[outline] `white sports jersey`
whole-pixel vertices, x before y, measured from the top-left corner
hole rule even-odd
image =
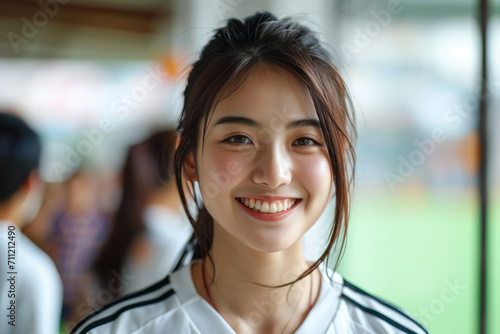
[[[80,322],[72,329],[71,334],[93,334],[116,333],[124,334],[181,333],[208,333],[219,334],[228,333],[235,334],[235,332],[211,305],[198,294],[192,280],[190,266],[184,266],[161,281],[145,289],[118,299],[89,315]],[[295,333],[311,334],[322,333],[362,334],[387,333],[393,334],[400,333],[428,333],[426,329],[408,314],[386,302],[372,296],[347,282],[337,273],[333,273],[333,282],[329,279],[324,269],[321,269],[322,281],[319,297],[309,314]]]

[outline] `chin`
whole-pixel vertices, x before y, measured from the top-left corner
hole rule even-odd
[[[263,253],[275,253],[284,251],[290,248],[297,243],[297,240],[292,240],[289,238],[285,238],[284,239],[282,235],[277,238],[261,237],[246,243],[248,246],[256,251]]]

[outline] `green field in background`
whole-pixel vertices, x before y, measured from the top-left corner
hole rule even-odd
[[[500,226],[500,192],[494,195],[489,203],[489,222],[490,228],[488,231],[488,268],[489,272],[488,279],[488,307],[490,311],[488,315],[488,333],[500,333],[500,306]]]
[[[379,196],[365,191],[356,193],[349,229],[347,248],[338,270],[347,279],[364,289],[386,299],[403,308],[419,319],[433,334],[469,334],[478,332],[478,317],[479,223],[477,201],[474,194],[465,195],[455,194],[446,195],[418,194]],[[492,282],[499,282],[500,275],[499,262],[499,208],[494,206],[492,201],[490,206],[489,255],[489,296],[488,333],[500,333],[500,319],[492,316],[500,314],[500,287]],[[448,287],[455,286],[454,290]]]

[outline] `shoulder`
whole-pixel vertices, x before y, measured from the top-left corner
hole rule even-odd
[[[363,330],[367,333],[384,333],[397,334],[401,333],[416,334],[428,334],[427,329],[417,320],[408,313],[394,305],[363,290],[342,278],[343,283],[340,298],[340,302],[336,318],[336,322],[348,325],[351,330],[355,327],[357,332]]]
[[[175,291],[171,283],[172,276],[178,273],[174,273],[146,288],[119,298],[91,313],[74,326],[70,333],[73,334],[79,334],[90,333],[94,334],[103,333],[129,333],[139,330],[143,330],[139,333],[147,333],[149,326],[158,326],[158,321],[174,326],[178,329],[187,324],[187,319],[183,318],[182,305],[180,304]]]
[[[27,237],[20,232],[16,232],[16,267],[17,275],[9,276],[8,274],[7,279],[19,280],[17,283],[20,288],[15,291],[15,298],[17,302],[18,314],[28,314],[30,321],[26,322],[17,322],[16,329],[23,333],[40,331],[46,333],[53,333],[58,331],[62,306],[63,296],[62,285],[60,277],[54,264],[48,255],[46,254]]]
[[[32,291],[39,291],[38,294],[49,291],[52,293],[56,290],[62,289],[62,283],[54,263],[46,253],[45,253],[28,238],[22,234],[18,234],[19,243],[18,247],[19,253],[19,262],[20,270],[27,274],[20,276],[24,286],[23,290],[31,289]]]

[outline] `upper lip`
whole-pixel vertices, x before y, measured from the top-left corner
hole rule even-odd
[[[300,198],[292,196],[278,196],[260,195],[250,195],[246,196],[241,196],[236,198],[246,198],[250,199],[251,198],[263,201],[279,201],[289,199],[300,199]]]

